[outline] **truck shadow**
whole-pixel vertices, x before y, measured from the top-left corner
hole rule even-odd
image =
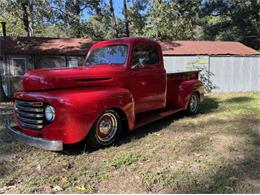
[[[230,103],[240,103],[252,101],[254,98],[246,96],[241,96],[239,97],[233,97],[226,100],[225,102]]]
[[[166,128],[173,123],[183,118],[188,117],[193,118],[198,116],[194,115],[196,116],[188,116],[184,111],[177,113],[159,120],[139,128],[132,132],[127,131],[127,130],[123,131],[123,132],[119,140],[114,146],[118,146],[126,144],[130,142],[134,139],[140,139],[148,135],[148,134],[157,132],[162,130]],[[72,145],[66,145],[64,149],[65,149],[62,153],[69,155],[76,155],[80,154],[85,151],[90,153],[96,151],[96,149],[93,149],[85,146],[84,142],[82,142]],[[206,97],[201,106],[198,114],[205,114],[213,112],[217,109],[218,109],[218,103],[216,98],[211,98]]]
[[[187,115],[186,111],[182,111],[177,113],[156,121],[144,126],[137,129],[133,132],[124,132],[120,140],[117,144],[118,146],[131,142],[132,139],[140,139],[146,136],[151,133],[154,133],[162,130],[166,128],[174,122],[186,117],[193,118],[197,117],[197,115],[191,116]],[[205,99],[201,104],[201,106],[199,110],[198,115],[211,113],[218,109],[218,103],[216,98],[205,98]]]

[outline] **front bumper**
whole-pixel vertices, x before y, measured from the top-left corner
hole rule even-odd
[[[5,121],[5,125],[8,133],[16,140],[23,143],[36,147],[41,149],[53,151],[62,151],[63,149],[63,145],[62,141],[57,140],[49,140],[41,138],[30,136],[27,135],[21,132],[15,128],[11,126],[9,121]]]

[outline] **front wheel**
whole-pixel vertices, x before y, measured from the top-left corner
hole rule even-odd
[[[122,129],[122,122],[119,114],[114,110],[107,110],[99,117],[94,125],[91,129],[88,136],[87,137],[87,145],[88,145],[95,148],[101,148],[106,147],[111,145],[116,141],[120,134]]]
[[[193,93],[190,98],[187,110],[186,110],[188,114],[193,115],[194,115],[198,112],[199,106],[199,98],[197,93]]]

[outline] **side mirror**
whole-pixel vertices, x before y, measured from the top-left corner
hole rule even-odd
[[[146,59],[142,58],[139,58],[139,62],[135,64],[131,67],[131,69],[140,68],[144,68],[144,60]]]
[[[140,68],[144,68],[144,65],[139,63],[138,63],[134,65],[130,68],[133,69]]]

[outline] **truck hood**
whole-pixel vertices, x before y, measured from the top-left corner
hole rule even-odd
[[[60,89],[78,87],[94,86],[113,85],[117,84],[118,80],[118,75],[122,76],[121,72],[123,72],[124,68],[116,66],[111,65],[98,65],[96,66],[72,68],[63,68],[47,69],[35,70],[27,72],[23,77],[22,81],[23,91],[38,91],[56,89]]]

